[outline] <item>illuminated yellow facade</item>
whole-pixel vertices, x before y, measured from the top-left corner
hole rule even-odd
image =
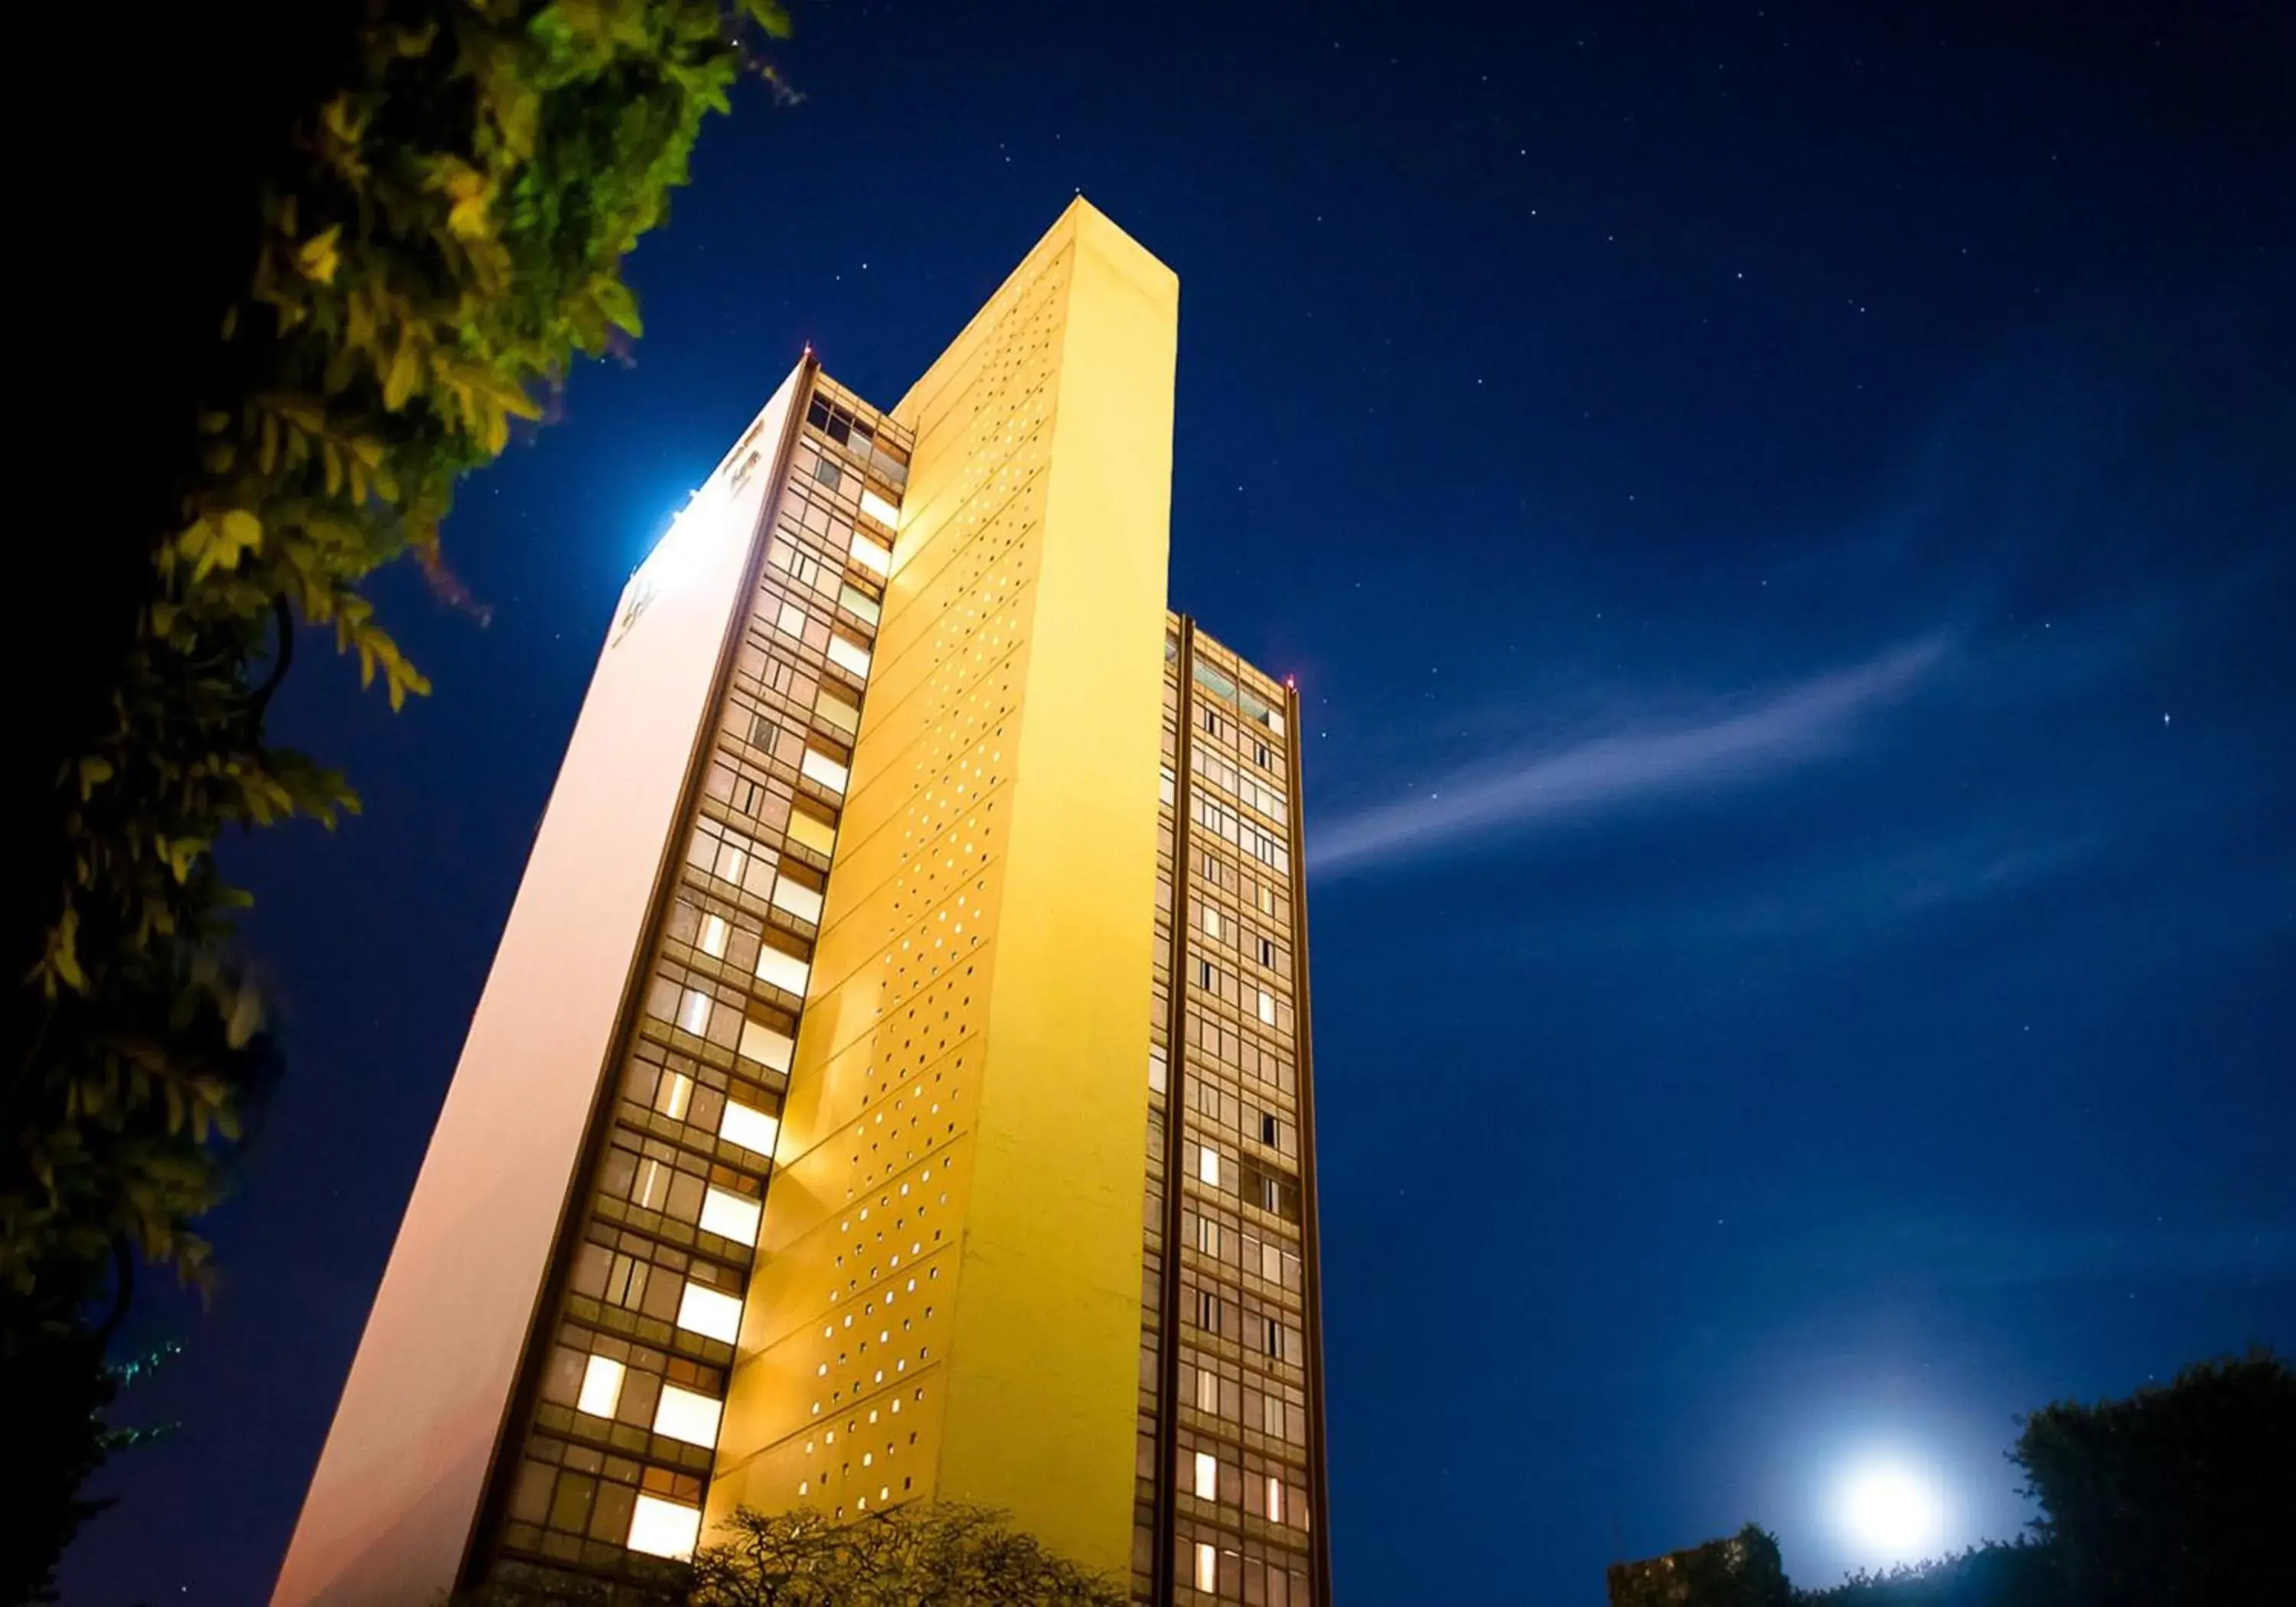
[[[1302,1606],[1327,1600],[1294,699],[1166,610],[1177,287],[1171,271],[1079,200],[889,415],[802,363],[626,594],[585,710],[696,678],[692,645],[647,618],[680,610],[684,570],[729,575],[721,635],[643,920],[576,939],[521,919],[553,845],[601,831],[622,791],[604,739],[570,753],[275,1601],[377,1602],[347,1562],[406,1546],[426,1560],[393,1578],[395,1591],[534,1568],[636,1575],[690,1549],[735,1508],[816,1508],[849,1521],[911,1501],[981,1504],[1147,1600]],[[570,941],[627,971],[619,1008],[553,1047],[574,1091],[526,1173],[562,1182],[495,1201],[494,1259],[525,1319],[433,1341],[418,1322],[443,1278],[409,1244],[465,1202],[460,1110],[537,1097],[535,1069],[481,1029],[523,1003],[500,978],[545,972]],[[359,1512],[350,1492],[384,1423],[454,1478]],[[405,1405],[451,1372],[475,1406],[426,1429]],[[527,1251],[554,1209],[548,1256]]]

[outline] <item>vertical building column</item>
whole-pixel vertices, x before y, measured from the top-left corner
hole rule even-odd
[[[1188,944],[1187,884],[1193,812],[1188,806],[1193,776],[1191,700],[1194,644],[1193,620],[1184,614],[1178,619],[1177,675],[1178,701],[1176,738],[1173,880],[1166,1042],[1165,1135],[1160,1287],[1154,1523],[1151,1602],[1163,1607],[1173,1603],[1177,1563],[1177,1510],[1184,1195],[1186,969]]]

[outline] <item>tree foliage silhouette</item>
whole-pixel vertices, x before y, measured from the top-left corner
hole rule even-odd
[[[304,629],[324,631],[395,707],[429,686],[381,621],[365,585],[379,569],[411,555],[451,594],[439,535],[458,479],[503,451],[514,421],[537,419],[578,355],[601,353],[640,329],[623,262],[662,217],[706,115],[722,110],[752,41],[786,31],[777,0],[262,0],[135,27],[187,52],[147,62],[120,115],[214,155],[213,170],[152,155],[192,196],[144,178],[119,240],[150,228],[151,293],[120,319],[145,335],[136,363],[135,433],[114,445],[118,484],[101,488],[45,600],[62,645],[12,751],[13,802],[0,1119],[0,1380],[10,1389],[98,1390],[102,1335],[116,1325],[139,1260],[201,1281],[209,1252],[194,1223],[217,1200],[270,1059],[259,990],[231,938],[244,897],[221,879],[214,855],[226,834],[303,816],[331,824],[357,800],[334,769],[269,740],[268,712]],[[70,1492],[88,1456],[73,1453],[31,1468]]]

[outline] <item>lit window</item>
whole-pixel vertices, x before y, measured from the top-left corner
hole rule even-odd
[[[722,1405],[721,1401],[668,1384],[662,1388],[652,1426],[657,1433],[708,1448],[715,1448]]]
[[[719,1130],[720,1136],[758,1153],[770,1156],[774,1152],[778,1128],[777,1118],[744,1104],[729,1101],[726,1107]]]
[[[1258,994],[1258,1017],[1264,1024],[1274,1025],[1276,1021],[1276,1012],[1275,996],[1268,991],[1261,988]]]
[[[801,638],[808,618],[804,609],[794,602],[784,601],[780,608],[776,621],[777,627],[783,634]]]
[[[849,738],[857,730],[860,713],[858,708],[827,687],[824,687],[817,695],[814,709],[815,716],[825,725]]]
[[[1200,1542],[1195,1545],[1195,1587],[1199,1591],[1210,1592],[1216,1589],[1218,1579],[1218,1553],[1211,1544]]]
[[[702,1229],[753,1247],[757,1242],[761,1209],[758,1202],[713,1186],[706,1191],[699,1224]]]
[[[848,767],[816,749],[808,746],[802,758],[800,768],[804,775],[832,791],[841,794],[846,790],[849,774]]]
[[[850,545],[849,553],[855,562],[880,577],[890,574],[890,551],[857,530]]]
[[[1206,906],[1203,912],[1203,924],[1205,931],[1217,940],[1222,934],[1220,914],[1217,907]]]
[[[693,1086],[693,1079],[684,1073],[672,1071],[665,1074],[659,1083],[654,1103],[657,1111],[674,1120],[684,1120]]]
[[[625,1374],[624,1363],[593,1354],[587,1358],[578,1401],[578,1409],[584,1413],[603,1417],[611,1417],[617,1408]]]
[[[761,946],[754,972],[758,979],[791,993],[802,996],[806,988],[809,970],[808,963],[769,944]]]
[[[1193,1492],[1199,1498],[1210,1500],[1218,1497],[1218,1459],[1210,1452],[1199,1451],[1194,1454],[1194,1475]]]
[[[898,509],[872,490],[865,488],[860,494],[859,504],[861,512],[882,526],[890,529],[898,527]]]
[[[639,1164],[631,1197],[634,1203],[644,1209],[659,1209],[666,1200],[671,1177],[671,1170],[657,1160],[648,1158]]]
[[[1280,1478],[1271,1475],[1266,1480],[1266,1515],[1269,1521],[1278,1522],[1283,1521],[1283,1487]]]
[[[771,900],[776,906],[799,918],[817,924],[823,912],[823,893],[785,874],[776,880]]]
[[[794,809],[791,813],[787,830],[789,838],[798,844],[826,857],[832,851],[836,832],[832,825],[803,809]]]
[[[629,1550],[645,1554],[680,1559],[690,1556],[699,1536],[701,1515],[699,1508],[685,1506],[642,1492],[636,1497],[627,1544]]]
[[[722,917],[714,914],[703,917],[697,945],[702,952],[715,957],[722,957],[726,950],[730,931],[729,923]]]
[[[686,1282],[680,1299],[676,1320],[678,1326],[731,1344],[736,1338],[740,1328],[741,1303],[737,1298],[700,1283]]]
[[[1196,1409],[1208,1414],[1217,1414],[1219,1409],[1218,1376],[1208,1369],[1198,1369],[1196,1375]]]
[[[738,1052],[745,1058],[761,1062],[773,1070],[788,1071],[793,1054],[793,1040],[787,1035],[755,1021],[744,1021]]]
[[[1200,1150],[1199,1163],[1199,1176],[1201,1182],[1209,1185],[1218,1187],[1220,1177],[1220,1160],[1217,1151],[1208,1146]]]
[[[677,1026],[691,1034],[701,1035],[706,1030],[710,1013],[712,1001],[709,995],[698,988],[688,988],[684,996],[676,1020]]]
[[[827,658],[833,663],[857,677],[866,677],[870,667],[870,655],[867,650],[840,634],[832,633],[827,650]]]

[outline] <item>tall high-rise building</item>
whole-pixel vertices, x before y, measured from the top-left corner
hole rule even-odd
[[[628,584],[616,613],[282,1571],[275,1603],[406,1605],[480,1578],[537,1568],[629,1578],[691,1551],[733,1510],[812,1507],[847,1521],[935,1498],[983,1505],[1150,1602],[1312,1605],[1329,1601],[1297,696],[1166,609],[1177,282],[1167,267],[1078,200],[894,409],[882,414],[802,359]]]

